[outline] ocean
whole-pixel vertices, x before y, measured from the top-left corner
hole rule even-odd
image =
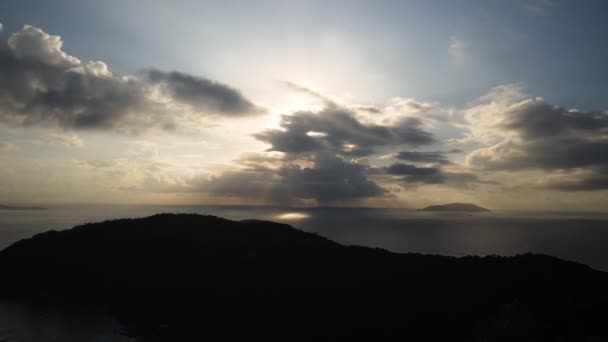
[[[397,252],[409,252],[457,256],[472,255],[511,255],[530,252],[547,254],[587,264],[597,269],[608,271],[608,214],[592,213],[493,212],[487,213],[451,213],[423,212],[401,209],[350,208],[282,208],[239,206],[133,206],[107,205],[102,206],[82,205],[50,207],[46,210],[0,210],[0,250],[17,241],[51,229],[58,230],[67,229],[80,224],[111,219],[143,217],[159,213],[194,213],[215,215],[234,220],[257,219],[288,223],[304,231],[313,232],[343,244],[378,247]]]

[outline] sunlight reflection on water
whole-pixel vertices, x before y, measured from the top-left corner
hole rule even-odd
[[[301,220],[306,219],[310,217],[308,214],[299,212],[287,212],[289,213],[284,213],[276,216],[276,219],[283,220]]]

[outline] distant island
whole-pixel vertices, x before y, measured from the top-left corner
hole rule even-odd
[[[128,335],[147,341],[240,340],[258,337],[265,341],[347,341],[364,339],[374,341],[400,340],[425,341],[606,341],[608,337],[608,273],[596,271],[582,264],[565,261],[550,256],[528,254],[515,256],[457,257],[390,252],[382,249],[342,245],[317,235],[296,229],[286,224],[255,220],[233,221],[211,216],[188,214],[161,214],[145,218],[116,220],[78,226],[69,230],[45,232],[17,242],[0,252],[0,296],[33,301],[75,304],[107,312],[123,324]]]
[[[491,210],[469,203],[449,203],[451,204],[438,205],[434,205],[426,207],[421,209],[417,209],[417,211],[441,212],[490,212]]]
[[[47,208],[38,206],[18,206],[4,205],[0,204],[0,210],[47,210]]]

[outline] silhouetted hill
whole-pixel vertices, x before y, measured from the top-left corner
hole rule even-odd
[[[490,212],[490,210],[470,203],[452,203],[450,204],[438,205],[434,205],[426,207],[421,209],[416,209],[419,211],[448,212]]]
[[[608,334],[608,281],[606,273],[595,271],[584,265],[541,255],[523,255],[512,257],[451,257],[392,253],[379,249],[343,246],[319,236],[294,229],[288,225],[262,221],[232,221],[211,216],[162,214],[146,218],[117,220],[79,226],[67,231],[50,231],[16,243],[0,252],[1,294],[28,299],[95,304],[108,310],[126,324],[131,334],[157,341],[251,339],[294,341],[367,339],[371,340],[454,341],[592,341],[605,341]]]

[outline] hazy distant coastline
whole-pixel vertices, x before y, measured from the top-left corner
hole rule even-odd
[[[0,203],[0,210],[47,210],[48,208],[37,206],[20,206],[2,205]]]

